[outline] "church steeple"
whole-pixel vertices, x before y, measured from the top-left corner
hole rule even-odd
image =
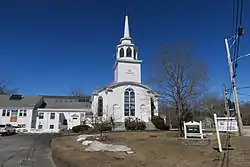
[[[141,65],[142,61],[138,59],[138,52],[136,47],[133,43],[130,32],[128,15],[126,13],[125,17],[125,21],[123,35],[121,39],[120,40],[120,44],[117,45],[116,52],[116,60],[114,66],[114,81],[117,82],[134,82],[141,83]]]
[[[126,15],[125,18],[124,32],[124,34],[123,38],[126,39],[131,39],[130,36],[129,26],[128,15]]]
[[[129,25],[128,15],[126,13],[125,17],[124,32],[123,36],[120,40],[120,44],[118,45],[117,46],[116,58],[119,59],[138,60],[138,55],[136,47],[132,42],[132,37],[131,39]]]

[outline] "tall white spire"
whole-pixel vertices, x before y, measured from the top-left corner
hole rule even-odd
[[[124,34],[123,38],[128,39],[132,38],[130,36],[129,27],[128,16],[126,13],[125,20],[124,30]]]

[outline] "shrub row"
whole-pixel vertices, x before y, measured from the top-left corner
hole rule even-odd
[[[157,129],[164,130],[169,130],[169,126],[167,126],[164,120],[165,119],[159,116],[154,116],[154,118],[153,116],[151,120],[154,125]]]
[[[125,119],[125,126],[126,130],[133,130],[131,131],[136,130],[145,130],[146,128],[146,123],[138,118],[135,118],[135,119],[131,117],[129,117]]]
[[[94,126],[92,127],[91,127],[87,125],[78,125],[73,127],[72,130],[73,133],[77,133],[90,132],[99,132],[110,131],[112,130],[112,126],[110,124],[106,123],[96,123],[92,125]]]
[[[87,125],[76,125],[78,126],[74,126],[72,129],[73,133],[86,132],[91,130],[91,127]]]
[[[112,127],[111,123],[105,123],[101,122],[103,123],[97,123],[93,124],[93,128],[87,125],[78,125],[73,127],[72,130],[74,133],[85,132],[99,132],[108,131],[112,131]],[[138,118],[127,117],[126,119],[125,117],[125,126],[126,130],[136,131],[139,130],[145,130],[146,128],[146,123],[142,120]],[[167,126],[163,118],[159,116],[154,116],[151,120],[154,125],[157,129],[164,130],[169,130],[169,126]]]

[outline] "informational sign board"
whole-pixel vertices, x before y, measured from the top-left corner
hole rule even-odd
[[[237,122],[235,117],[217,117],[218,127],[218,131],[223,132],[238,132],[238,127]]]
[[[217,117],[216,113],[215,115],[214,113],[214,117],[216,132],[218,143],[219,152],[222,152],[222,146],[219,132],[238,132],[238,127],[237,122],[235,117]]]
[[[199,125],[186,125],[187,131],[187,133],[200,133],[200,130]]]
[[[184,122],[184,132],[185,138],[203,138],[202,127],[201,121],[199,122],[192,121],[188,122]]]

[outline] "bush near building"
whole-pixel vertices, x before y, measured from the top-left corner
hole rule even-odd
[[[139,130],[145,130],[146,128],[146,123],[140,119],[138,118],[134,118],[136,119],[129,117],[125,119],[125,126],[126,130],[132,130],[130,131]]]
[[[74,126],[72,129],[73,133],[77,133],[90,131],[91,129],[91,127],[87,125],[76,125],[78,126]]]
[[[169,126],[167,126],[164,120],[165,119],[159,116],[154,116],[154,118],[153,116],[151,120],[155,127],[160,130],[169,130]]]

